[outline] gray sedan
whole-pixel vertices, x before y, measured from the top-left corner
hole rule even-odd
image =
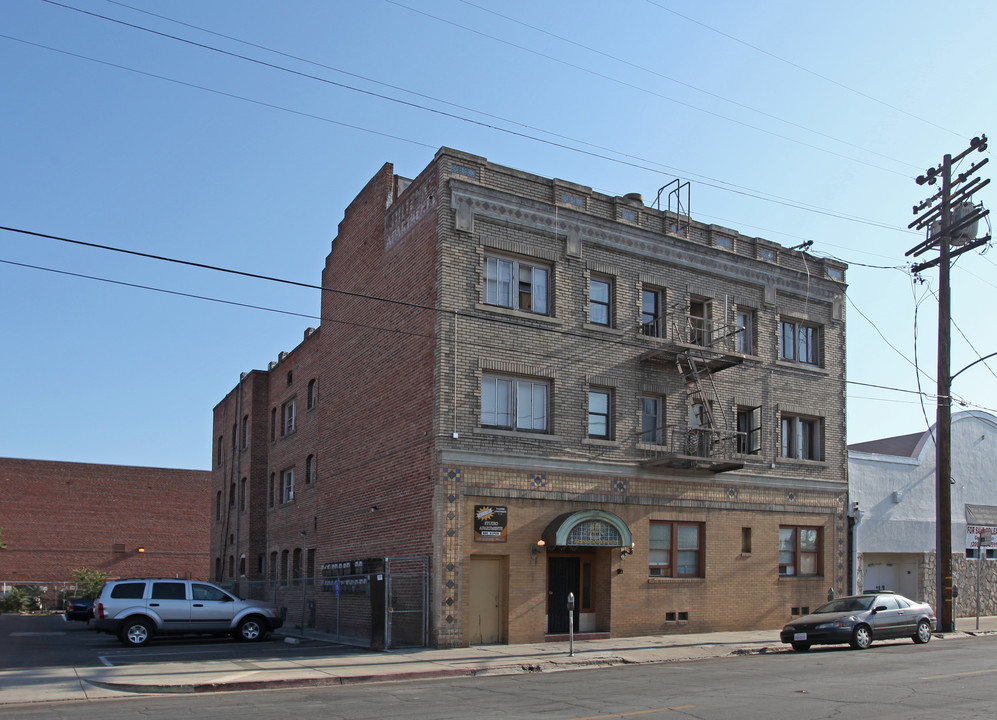
[[[928,604],[917,602],[891,592],[876,593],[838,598],[819,607],[812,613],[795,619],[785,626],[780,635],[781,642],[788,643],[797,651],[808,651],[813,644],[848,644],[857,649],[866,649],[875,640],[909,637],[917,644],[927,643],[938,624],[933,610]]]

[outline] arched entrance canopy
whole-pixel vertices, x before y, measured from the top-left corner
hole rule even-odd
[[[633,543],[631,531],[623,520],[612,513],[605,511],[592,509],[560,515],[549,524],[542,534],[542,538],[547,548],[560,547],[617,547],[630,548]]]

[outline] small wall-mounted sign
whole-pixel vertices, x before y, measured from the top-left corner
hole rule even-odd
[[[507,507],[491,505],[475,505],[474,510],[474,541],[479,542],[507,542],[507,524],[508,516]]]

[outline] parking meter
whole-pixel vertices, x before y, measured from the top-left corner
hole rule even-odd
[[[569,592],[567,599],[567,604],[569,624],[569,656],[573,656],[573,639],[574,617],[575,596],[573,592]]]

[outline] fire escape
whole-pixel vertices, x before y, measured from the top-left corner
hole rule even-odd
[[[654,443],[648,443],[646,436],[642,438],[641,447],[646,455],[644,467],[702,470],[718,473],[744,468],[745,461],[743,432],[738,432],[735,418],[730,417],[730,410],[720,396],[714,378],[717,373],[742,364],[745,356],[737,351],[738,328],[732,323],[711,321],[708,311],[686,315],[672,315],[667,322],[669,333],[663,332],[665,323],[641,326],[641,334],[657,338],[655,346],[639,355],[639,362],[674,366],[685,383],[689,410],[688,422],[684,424],[669,424],[656,429]]]

